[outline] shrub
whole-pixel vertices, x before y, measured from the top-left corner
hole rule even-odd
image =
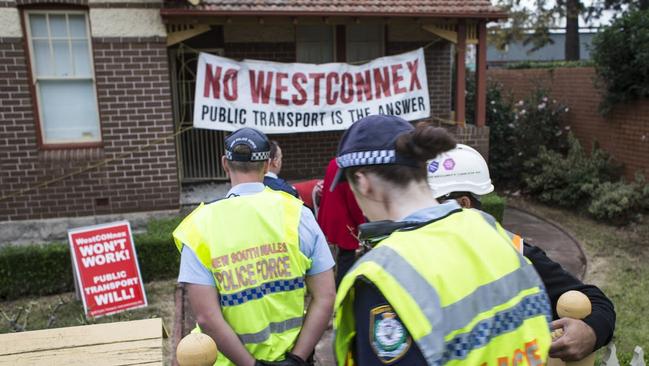
[[[499,196],[494,192],[486,195],[481,198],[482,207],[482,211],[486,212],[493,216],[498,222],[502,223],[504,214],[505,206],[506,202],[505,199]]]
[[[569,140],[569,150],[565,156],[555,151],[549,150],[543,147],[536,158],[530,159],[526,164],[526,170],[525,181],[528,192],[541,201],[564,207],[582,207],[588,203],[594,191],[601,183],[615,181],[619,176],[619,170],[604,151],[595,148],[590,156],[585,153],[580,144],[571,134]]]
[[[615,224],[624,224],[636,218],[640,213],[649,209],[649,186],[644,183],[644,178],[637,178],[635,183],[628,184],[623,181],[613,182],[606,182],[598,186],[593,192],[593,198],[588,208],[588,212],[595,218],[599,220],[606,220]]]
[[[542,148],[538,157],[527,162],[529,173],[525,177],[528,192],[537,199],[543,202],[559,206],[583,210],[596,219],[615,224],[625,224],[632,220],[645,211],[649,210],[649,185],[645,184],[644,178],[637,176],[636,181],[629,184],[620,179],[621,166],[615,163],[604,151],[595,147],[590,155],[586,154],[579,143],[574,137],[569,136],[570,148],[565,156],[559,153]]]
[[[568,128],[564,126],[564,117],[569,108],[550,98],[543,89],[537,89],[526,98],[515,103],[503,94],[502,85],[491,83],[487,91],[487,121],[490,128],[490,139],[489,162],[491,176],[498,187],[520,187],[523,181],[523,174],[526,170],[525,162],[537,156],[541,147],[562,152],[567,149],[567,137]],[[469,83],[469,89],[467,105],[471,106],[475,97],[475,90],[474,83]],[[469,113],[469,122],[472,122],[473,114]]]
[[[44,245],[7,246],[0,248],[0,299],[4,300],[33,295],[38,296],[73,291],[74,287],[71,259],[68,243],[52,243]],[[148,282],[153,280],[168,279],[177,276],[180,257],[171,237],[171,231],[175,226],[176,219],[155,221],[148,225],[152,231],[144,234],[134,235],[134,240],[143,281]]]
[[[607,113],[615,104],[636,99],[649,97],[649,10],[627,12],[595,36],[592,43],[593,49],[591,53],[598,76],[598,82],[605,88],[606,93],[600,105],[600,112]]]

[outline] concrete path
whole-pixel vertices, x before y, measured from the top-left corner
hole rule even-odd
[[[516,208],[508,207],[505,211],[504,226],[507,230],[519,234],[527,241],[543,249],[550,258],[558,262],[567,270],[579,278],[583,278],[586,270],[586,258],[578,242],[567,232],[558,225]],[[330,328],[324,335],[316,348],[316,365],[323,366],[334,366],[335,362],[333,354],[332,341],[333,334]],[[181,294],[177,295],[176,306],[176,321],[183,324],[183,334],[187,333],[193,326],[194,322],[191,316],[184,311],[189,309],[183,290]],[[185,301],[178,301],[181,297]]]
[[[587,259],[580,245],[571,235],[558,225],[549,220],[541,218],[521,210],[511,207],[506,207],[503,226],[508,230],[522,236],[524,240],[544,250],[551,259],[559,263],[569,272],[582,280],[585,276]]]

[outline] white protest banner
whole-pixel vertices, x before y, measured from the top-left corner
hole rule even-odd
[[[430,105],[423,48],[403,54],[379,58],[362,65],[354,65],[339,63],[320,64],[283,63],[249,60],[237,61],[204,53],[200,53],[197,70],[193,125],[197,128],[231,131],[244,127],[254,127],[266,133],[286,133],[309,132],[347,129],[354,121],[372,114],[383,114],[396,115],[410,121],[430,117]]]

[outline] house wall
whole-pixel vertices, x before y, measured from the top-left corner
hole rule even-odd
[[[451,116],[452,48],[451,43],[441,40],[436,40],[434,36],[424,31],[417,25],[388,26],[386,45],[386,55],[392,55],[413,50],[426,45],[425,56],[432,116],[448,120]],[[238,25],[226,24],[224,28],[224,56],[236,59],[248,58],[284,62],[296,62],[295,42],[295,27],[291,25],[280,26],[276,25],[258,25],[242,27]],[[284,161],[282,175],[289,179],[299,179],[323,176],[328,162],[334,156],[338,143],[343,131],[273,135],[283,149]],[[488,152],[488,127],[480,128],[468,126],[448,128],[457,138],[459,142],[470,144],[487,156]],[[276,36],[268,37],[269,33]]]
[[[137,1],[104,2],[75,0],[71,2],[61,1],[56,3],[83,5],[89,9],[103,147],[44,150],[38,146],[33,98],[29,88],[29,69],[22,30],[19,23],[18,5],[29,5],[39,2],[22,0],[18,3],[11,1],[0,2],[0,122],[0,221],[77,216],[171,209],[178,208],[179,186],[177,175],[174,140],[170,138],[144,149],[141,148],[174,132],[171,109],[171,98],[164,28],[159,17],[160,3]],[[32,187],[67,174],[73,176],[21,194],[16,194],[21,190]],[[108,158],[109,163],[78,173],[79,171],[100,163]]]

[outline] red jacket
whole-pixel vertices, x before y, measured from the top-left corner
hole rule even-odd
[[[326,237],[329,243],[334,244],[343,249],[354,250],[360,246],[356,238],[358,225],[364,223],[365,219],[353,195],[348,182],[340,182],[336,187],[333,192],[330,192],[330,187],[338,169],[334,158],[330,162],[327,168],[323,185],[323,190],[318,215],[318,222]]]

